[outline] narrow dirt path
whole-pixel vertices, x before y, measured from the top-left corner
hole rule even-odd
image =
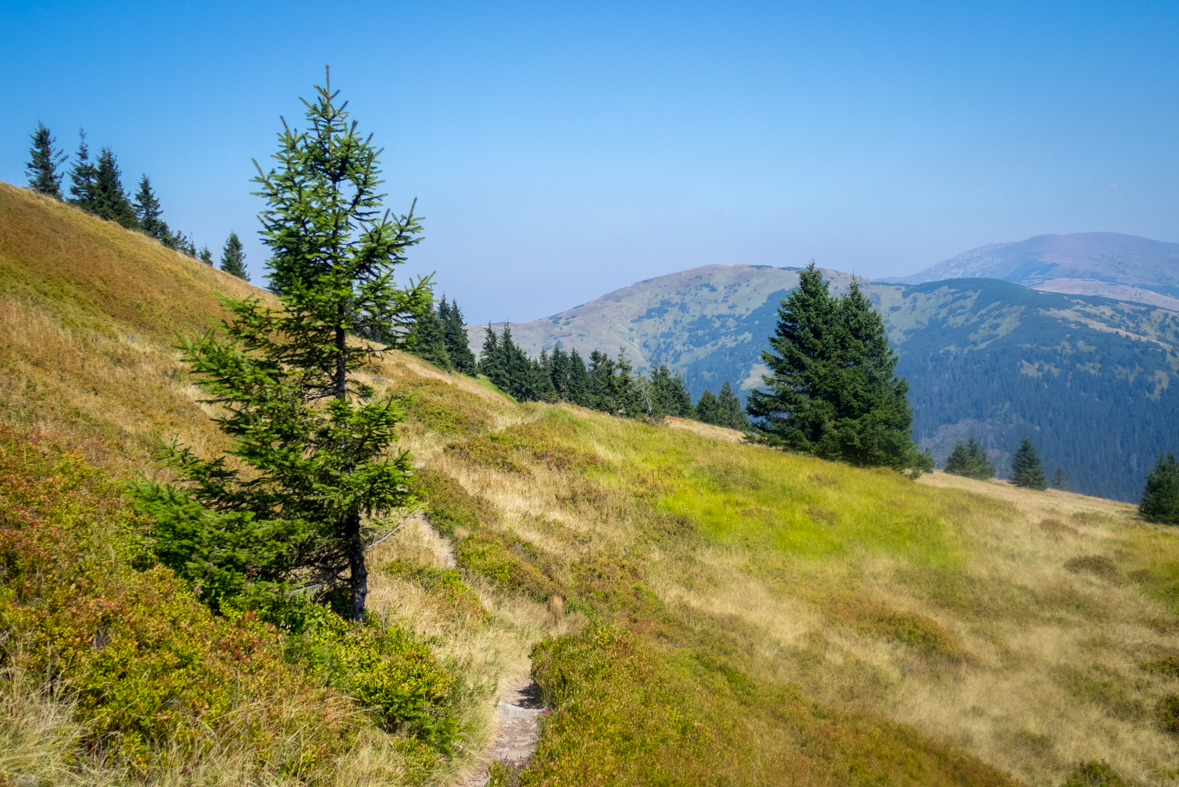
[[[488,781],[488,769],[494,761],[519,767],[526,765],[536,748],[539,736],[540,719],[545,710],[540,702],[536,685],[526,678],[501,688],[493,721],[493,742],[477,761],[477,765],[468,776],[457,783],[457,787],[484,787]]]

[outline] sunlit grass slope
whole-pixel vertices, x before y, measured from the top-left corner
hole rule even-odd
[[[494,688],[532,673],[551,708],[536,757],[518,778],[528,785],[703,784],[1061,784],[1080,761],[1105,760],[1131,785],[1179,783],[1179,740],[1168,726],[1168,699],[1179,691],[1179,533],[1140,522],[1130,506],[1057,492],[1037,493],[935,474],[915,484],[891,472],[859,470],[740,444],[725,430],[679,421],[653,426],[568,407],[517,404],[478,383],[396,353],[389,362],[365,373],[375,387],[416,394],[400,444],[414,453],[431,510],[373,552],[371,607],[383,619],[408,623],[469,677],[468,731],[451,760],[421,764],[393,739],[367,728],[339,761],[341,778],[361,783],[446,783],[472,769],[491,735]],[[151,471],[153,441],[173,434],[204,451],[221,443],[176,365],[173,333],[202,330],[219,318],[215,290],[240,295],[246,287],[119,229],[10,187],[0,187],[0,310],[24,337],[1,347],[0,418],[19,429],[37,425],[74,443],[114,472]],[[82,284],[88,259],[105,255],[112,267],[133,266],[126,297],[156,304],[140,309]],[[53,700],[32,721],[69,713],[68,702]],[[9,703],[45,697],[34,685]],[[168,281],[191,281],[192,294],[170,290]],[[167,307],[188,297],[191,312]]]

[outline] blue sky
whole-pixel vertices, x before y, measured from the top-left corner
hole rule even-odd
[[[42,120],[71,154],[83,125],[93,148],[112,147],[130,188],[146,172],[162,200],[166,220],[218,253],[230,229],[242,236],[255,282],[262,280],[265,249],[257,239],[259,200],[251,195],[254,157],[264,163],[275,150],[280,115],[296,123],[327,62],[359,125],[383,145],[389,207],[403,212],[415,196],[427,230],[406,272],[436,272],[439,289],[456,298],[471,322],[540,318],[642,279],[715,262],[799,266],[809,261],[871,277],[911,273],[973,247],[1048,233],[1110,230],[1179,243],[1179,3],[1167,3],[444,3],[81,3],[0,1],[0,71],[11,90],[0,118],[0,180],[23,184],[30,132]]]

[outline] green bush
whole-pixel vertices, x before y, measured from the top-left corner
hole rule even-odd
[[[1179,679],[1179,659],[1172,655],[1159,660],[1148,662],[1143,662],[1138,666],[1145,671],[1173,679]]]
[[[441,663],[426,645],[407,629],[398,626],[382,627],[371,614],[362,626],[348,622],[325,606],[297,598],[277,614],[277,620],[287,635],[284,640],[287,659],[304,664],[328,685],[352,697],[373,716],[378,725],[387,731],[417,737],[444,752],[449,752],[461,731],[456,710],[463,688],[452,665]]]
[[[1179,695],[1172,694],[1164,697],[1159,703],[1157,709],[1157,716],[1161,726],[1167,732],[1173,735],[1179,735]]]
[[[1118,774],[1104,762],[1090,761],[1091,762],[1081,762],[1065,782],[1063,787],[1125,787],[1125,784]]]
[[[484,576],[509,593],[520,593],[540,602],[547,602],[557,591],[557,586],[544,569],[548,567],[544,555],[532,544],[510,532],[506,533],[485,531],[471,534],[457,543],[455,551],[456,563],[470,572]]]
[[[458,572],[454,569],[426,566],[406,558],[398,558],[383,566],[382,570],[392,576],[404,579],[418,585],[448,607],[455,616],[462,616],[468,619],[490,622],[492,616],[482,605],[478,597],[462,580]]]
[[[1064,567],[1069,571],[1075,573],[1088,573],[1110,582],[1117,584],[1121,579],[1120,573],[1114,561],[1103,555],[1091,555],[1073,558],[1065,562]]]
[[[423,468],[417,472],[414,482],[415,491],[427,501],[427,520],[441,535],[454,538],[456,529],[460,528],[469,532],[493,526],[498,520],[498,512],[485,498],[470,495],[459,482],[446,474],[429,468]]]
[[[954,635],[929,617],[911,612],[897,611],[871,599],[861,596],[848,596],[837,599],[828,611],[828,618],[836,622],[851,626],[864,633],[879,636],[906,644],[931,655],[950,656],[958,654],[959,649]]]
[[[223,741],[251,752],[257,770],[276,768],[288,776],[310,780],[332,767],[330,763],[349,748],[360,725],[349,700],[283,659],[276,630],[251,614],[215,618],[167,567],[138,571],[131,566],[145,556],[138,520],[120,495],[121,487],[87,465],[79,457],[33,436],[24,438],[0,426],[0,646],[0,664],[13,670],[0,673],[0,685],[15,672],[43,676],[60,691],[77,696],[72,719],[83,731],[76,755],[130,768],[146,777],[184,757],[197,758]]]

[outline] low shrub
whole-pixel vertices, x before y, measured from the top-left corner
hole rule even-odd
[[[1064,567],[1074,573],[1087,573],[1116,584],[1120,582],[1120,573],[1114,561],[1103,555],[1091,555],[1073,558],[1065,562]]]
[[[1080,763],[1064,783],[1063,787],[1125,787],[1125,783],[1117,773],[1104,762],[1091,761]]]
[[[482,497],[471,495],[457,480],[442,472],[424,467],[416,473],[413,489],[427,502],[427,519],[438,532],[447,537],[454,537],[456,529],[460,528],[469,532],[493,526],[498,520],[498,511]]]
[[[845,715],[807,701],[793,688],[758,682],[726,661],[695,658],[687,649],[655,647],[639,636],[610,625],[592,624],[576,635],[542,641],[533,650],[533,676],[551,710],[537,750],[521,777],[521,785],[556,787],[579,785],[766,785],[803,783],[919,785],[1008,785],[1011,781],[972,756],[960,754],[922,738],[911,728],[861,715]]]
[[[449,752],[461,731],[455,710],[464,690],[452,666],[439,662],[427,645],[402,626],[383,627],[370,615],[362,626],[350,623],[326,607],[306,600],[295,600],[277,618],[287,636],[283,639],[288,659],[305,665],[328,685],[354,698],[385,731],[419,738],[443,752]]]
[[[503,472],[522,475],[527,473],[526,463],[538,464],[557,471],[583,470],[603,464],[597,455],[578,446],[568,439],[574,432],[573,426],[557,417],[549,417],[510,427],[499,432],[450,443],[444,450],[468,461]]]
[[[1179,736],[1179,695],[1175,694],[1171,694],[1162,698],[1159,702],[1156,711],[1158,720],[1163,730],[1173,735]]]
[[[1144,671],[1173,679],[1179,679],[1179,659],[1172,655],[1159,660],[1148,662],[1144,662],[1139,665]]]
[[[459,541],[455,550],[456,563],[465,570],[485,577],[509,593],[520,593],[538,602],[547,602],[559,589],[545,569],[549,568],[547,559],[534,545],[510,532],[502,533],[484,531],[473,533]]]
[[[491,621],[491,615],[483,606],[478,597],[462,580],[458,572],[454,569],[427,566],[406,558],[400,558],[383,565],[382,570],[392,576],[407,580],[416,584],[439,600],[451,610],[453,616],[461,616],[471,620],[477,620],[485,623]]]
[[[120,498],[120,486],[88,466],[79,457],[35,437],[22,437],[0,426],[0,663],[8,674],[32,674],[76,697],[72,720],[82,728],[77,755],[132,768],[146,777],[180,758],[196,758],[230,739],[251,753],[256,771],[275,769],[293,778],[313,780],[350,746],[362,721],[345,695],[323,685],[283,659],[275,630],[250,613],[222,619],[212,615],[171,571],[161,566],[138,572],[130,566],[143,556],[139,525],[131,508]]]
[[[827,612],[828,620],[853,627],[863,633],[878,636],[905,644],[931,655],[950,656],[959,654],[959,648],[954,635],[932,619],[914,612],[896,611],[881,603],[862,596],[846,596],[837,599]]]
[[[441,380],[420,378],[415,378],[412,387],[407,390],[399,388],[409,394],[406,410],[410,419],[419,422],[429,430],[448,437],[472,435],[485,430],[489,424],[490,411],[486,403],[479,397],[465,391],[458,386]]]

